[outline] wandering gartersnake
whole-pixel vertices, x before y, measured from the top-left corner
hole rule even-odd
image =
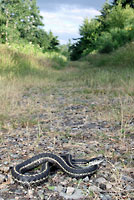
[[[100,164],[104,161],[103,157],[94,158],[89,160],[79,159],[72,159],[72,157],[70,154],[62,155],[56,155],[52,153],[42,153],[40,154],[35,156],[11,168],[11,173],[15,181],[16,181],[22,184],[27,185],[39,184],[48,178],[48,176],[50,173],[52,166],[55,166],[59,168],[70,176],[72,177],[79,178],[83,178],[87,176],[90,176],[96,172],[99,167]],[[38,173],[28,174],[26,173],[39,166],[42,165],[42,170]],[[82,164],[86,165],[84,166],[80,165]]]

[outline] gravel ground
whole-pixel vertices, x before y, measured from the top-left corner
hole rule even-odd
[[[68,199],[76,199],[80,200],[85,199],[117,200],[119,199],[134,200],[134,131],[133,127],[134,123],[134,119],[132,115],[128,115],[124,110],[123,117],[119,117],[122,113],[120,110],[120,101],[117,97],[93,96],[90,94],[79,94],[81,89],[70,90],[69,88],[56,90],[45,91],[37,88],[35,89],[31,88],[26,90],[24,94],[16,101],[20,112],[12,112],[11,118],[6,121],[1,127],[0,152],[0,200],[26,200],[30,199],[43,200],[53,200],[57,199],[61,200]],[[10,167],[15,165],[29,158],[43,152],[52,152],[57,154],[64,153],[69,153],[78,158],[86,158],[88,159],[102,155],[106,156],[106,160],[101,166],[97,173],[90,178],[88,177],[78,180],[77,179],[68,177],[65,173],[58,171],[54,174],[49,176],[48,180],[39,186],[31,188],[26,188],[13,181],[10,172]],[[123,105],[125,110],[129,111],[134,103],[133,100],[122,98]]]

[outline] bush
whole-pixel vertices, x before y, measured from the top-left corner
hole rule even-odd
[[[110,33],[106,32],[102,33],[102,34],[99,38],[97,42],[97,47],[99,52],[102,53],[108,53],[112,51],[113,51],[114,47],[113,40],[112,39],[112,35]]]
[[[82,56],[85,56],[92,53],[92,52],[109,53],[118,48],[133,40],[134,40],[134,9],[132,8],[128,5],[124,8],[119,2],[118,5],[114,6],[108,6],[107,11],[105,16],[101,15],[90,21],[86,18],[84,21],[83,25],[80,27],[79,31],[81,36],[82,36],[77,42],[72,45],[71,52],[71,56],[72,60],[74,60],[78,59]]]

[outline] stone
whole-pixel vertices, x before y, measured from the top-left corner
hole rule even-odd
[[[68,183],[68,181],[66,180],[63,181],[59,184],[63,185],[67,185]]]
[[[4,166],[0,168],[0,171],[7,173],[9,172],[10,168],[5,166]]]
[[[39,190],[38,193],[40,200],[43,200],[44,198],[44,190]]]
[[[31,188],[30,190],[29,188],[28,193],[29,198],[33,198],[34,192]]]
[[[108,190],[112,188],[112,184],[108,183],[106,183],[106,189],[108,189]]]
[[[107,194],[100,194],[100,196],[101,200],[112,200],[111,196]]]
[[[71,187],[67,187],[67,191],[65,192],[69,195],[72,195],[74,193],[75,189],[76,188]]]
[[[70,195],[66,193],[62,192],[61,191],[59,195],[65,199],[68,199],[73,200],[71,199],[75,200],[84,199],[85,196],[83,195],[81,190],[79,189],[73,189],[76,191],[71,195]]]
[[[82,180],[85,182],[89,182],[89,177],[87,176]]]
[[[132,182],[133,184],[134,180],[134,179],[128,176],[124,175],[122,175],[121,179],[124,181],[128,182]]]
[[[107,180],[105,178],[102,177],[98,178],[94,181],[99,184],[103,184],[107,182]]]
[[[6,180],[6,176],[2,174],[0,174],[0,184],[1,184]]]
[[[58,193],[62,192],[63,188],[63,187],[59,185],[56,187],[56,191],[60,192]]]
[[[100,183],[99,187],[103,190],[106,190],[106,184]]]
[[[90,192],[91,191],[97,193],[100,191],[100,187],[99,189],[98,187],[94,185],[92,186],[91,186],[88,188]]]

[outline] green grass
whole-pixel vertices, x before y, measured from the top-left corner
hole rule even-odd
[[[44,54],[39,51],[40,50],[35,51],[36,48],[29,48],[29,52],[27,52],[27,50],[29,46],[26,45],[23,50],[23,48],[21,45],[19,49],[19,47],[14,45],[15,46],[0,45],[0,73],[1,77],[7,77],[13,79],[11,78],[18,77],[24,77],[30,75],[34,77],[37,77],[42,78],[47,77],[51,70],[47,68],[49,68],[60,69],[65,67],[67,63],[67,61],[66,57],[61,55],[58,53],[52,53],[54,52]]]
[[[114,67],[121,68],[132,68],[130,69],[134,68],[133,55],[134,57],[134,42],[131,43],[126,45],[122,47],[121,47],[117,50],[112,53],[108,54],[99,54],[89,55],[81,59],[84,60],[85,60],[96,66],[104,68],[102,67],[105,67],[103,66],[112,68],[110,67],[116,68]]]
[[[74,62],[70,62],[63,56],[57,53],[46,53],[45,55],[40,52],[35,52],[31,47],[30,53],[27,53],[27,51],[21,47],[20,49],[14,47],[12,48],[5,45],[1,45],[0,52],[0,91],[1,95],[0,99],[0,103],[2,106],[0,114],[3,114],[0,116],[6,116],[10,113],[16,108],[16,112],[19,112],[19,103],[18,103],[23,95],[31,95],[31,93],[38,93],[40,89],[40,91],[44,93],[52,93],[52,91],[59,91],[60,89],[64,89],[69,91],[73,91],[72,95],[76,96],[80,95],[87,99],[92,95],[97,96],[106,96],[111,98],[116,97],[124,96],[129,95],[127,96],[134,97],[134,71],[133,62],[134,47],[133,43],[124,47],[109,55],[90,55],[83,59],[79,61]],[[30,105],[29,110],[35,110]],[[27,92],[31,90],[31,87],[33,92]],[[79,99],[76,100],[79,102]],[[5,120],[5,117],[2,118]]]
[[[125,151],[120,157],[123,160],[127,160],[127,164],[124,164],[124,168],[128,167],[132,167],[131,160],[133,152],[129,140],[133,133],[133,128],[132,124],[134,116],[134,67],[133,65],[134,51],[133,43],[109,55],[91,55],[79,61],[73,62],[67,61],[65,57],[60,56],[60,54],[53,53],[44,55],[32,49],[28,52],[24,49],[10,48],[4,45],[0,45],[0,132],[0,144],[4,143],[9,136],[13,136],[25,137],[24,144],[24,148],[28,147],[28,152],[36,148],[36,152],[40,152],[44,150],[44,146],[38,146],[40,141],[44,142],[44,136],[49,142],[49,138],[54,138],[54,148],[60,145],[59,140],[56,145],[56,136],[62,139],[66,139],[71,142],[63,147],[69,149],[75,149],[75,144],[80,146],[80,141],[83,141],[83,137],[79,132],[75,135],[71,135],[71,127],[65,130],[61,131],[55,129],[50,130],[50,126],[54,121],[56,129],[61,126],[60,120],[66,118],[66,114],[69,119],[77,117],[83,117],[84,122],[88,122],[92,121],[96,123],[107,122],[108,127],[102,131],[91,133],[91,138],[85,137],[84,141],[98,141],[100,145],[98,151],[93,145],[90,149],[92,157],[100,154],[104,154],[109,158],[117,160],[119,155],[115,151],[114,144],[118,145],[119,151],[122,152],[121,148],[124,147]],[[112,162],[110,165],[111,172],[120,183],[122,183],[117,170]],[[65,109],[73,105],[82,105],[81,110],[71,110],[69,111]],[[36,133],[36,138],[31,146],[29,146],[30,136],[33,138]],[[106,150],[105,143],[114,145]],[[95,195],[90,191],[89,196]],[[118,185],[117,180],[114,186]]]

